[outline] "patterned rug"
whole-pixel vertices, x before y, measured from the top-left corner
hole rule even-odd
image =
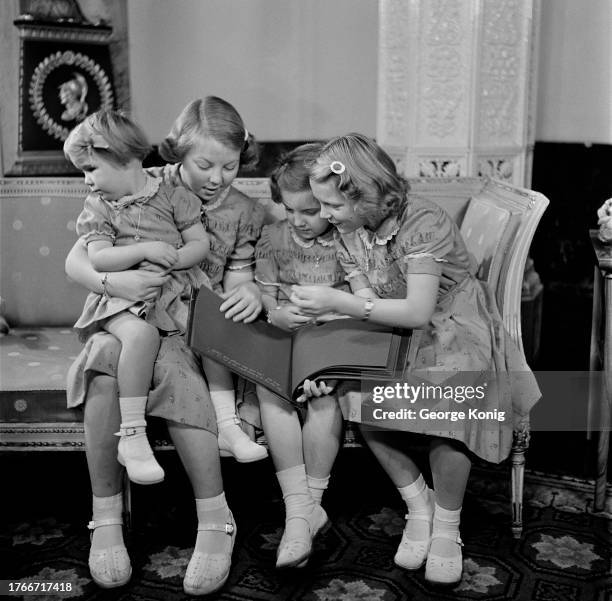
[[[548,504],[533,498],[525,509],[525,526],[521,540],[511,538],[509,504],[505,494],[507,473],[473,472],[463,510],[464,574],[460,585],[451,590],[434,589],[424,581],[423,570],[412,573],[396,568],[392,559],[403,528],[403,512],[398,495],[364,449],[343,449],[335,468],[332,483],[324,501],[333,525],[316,541],[314,554],[305,569],[280,572],[274,569],[275,553],[283,527],[283,507],[269,461],[247,466],[227,461],[223,464],[226,492],[239,527],[231,575],[223,590],[209,599],[253,601],[261,600],[340,601],[419,601],[429,599],[573,601],[602,601],[612,599],[610,547],[612,522],[604,516],[592,514],[552,495]],[[165,483],[152,487],[133,487],[133,525],[126,539],[134,570],[131,582],[121,590],[103,591],[92,582],[87,569],[89,496],[85,459],[81,453],[51,453],[22,455],[13,453],[0,457],[4,478],[4,517],[0,530],[0,579],[24,579],[71,582],[71,593],[35,596],[46,599],[167,601],[186,598],[182,591],[182,578],[192,550],[196,525],[189,487],[174,453],[158,453],[167,475]]]

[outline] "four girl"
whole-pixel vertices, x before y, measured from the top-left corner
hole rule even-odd
[[[67,261],[68,274],[94,292],[99,306],[117,302],[122,308],[110,318],[101,310],[91,322],[104,331],[93,334],[71,372],[69,399],[72,406],[85,402],[85,432],[94,503],[91,572],[98,585],[112,587],[126,583],[132,573],[121,534],[120,470],[114,458],[116,447],[110,439],[120,417],[113,400],[131,387],[123,381],[123,365],[133,365],[131,334],[113,326],[115,315],[129,324],[152,325],[162,333],[146,412],[167,418],[170,434],[194,486],[199,524],[195,550],[184,580],[185,592],[201,595],[218,589],[228,577],[236,527],[223,495],[218,456],[219,448],[246,462],[265,456],[238,428],[231,374],[209,360],[204,362],[208,388],[193,354],[184,344],[180,328],[165,330],[152,316],[172,317],[167,291],[177,279],[175,265],[183,269],[195,264],[201,255],[178,253],[198,239],[198,253],[207,254],[200,266],[224,300],[221,309],[229,319],[253,321],[264,305],[270,322],[288,331],[318,321],[347,315],[416,331],[406,378],[436,373],[438,382],[457,372],[492,372],[529,371],[505,333],[491,291],[471,274],[468,253],[454,223],[441,208],[409,195],[407,184],[388,155],[371,140],[356,133],[335,139],[324,146],[306,144],[286,156],[270,178],[274,200],[284,205],[288,220],[264,228],[258,243],[256,274],[261,294],[252,281],[253,247],[262,220],[256,204],[230,187],[241,162],[247,163],[252,140],[234,109],[222,100],[211,97],[187,105],[159,150],[164,158],[177,164],[149,171],[166,188],[185,188],[198,195],[204,229],[192,220],[193,197],[182,191],[189,218],[177,211],[166,226],[174,226],[174,248],[162,256],[129,249],[149,243],[129,239],[125,248],[111,236],[98,245],[94,234],[76,244]],[[363,436],[405,501],[410,513],[394,562],[409,570],[426,563],[426,578],[433,583],[452,584],[461,579],[462,562],[459,518],[472,455],[499,462],[510,452],[512,419],[494,430],[466,424],[463,430],[433,432],[407,421],[396,422],[395,427],[431,435],[432,491],[402,445],[404,433],[367,424],[367,400],[351,382],[339,385],[340,405],[346,418],[362,422]],[[258,388],[263,426],[286,504],[286,523],[277,558],[277,567],[300,567],[308,561],[314,536],[327,524],[327,516],[320,504],[340,442],[342,420],[332,383],[304,382],[303,412],[262,388]],[[492,407],[521,414],[527,413],[540,394],[533,379],[523,377],[520,387],[500,384],[480,408]],[[133,154],[127,185],[116,190],[117,195],[142,197],[141,155]],[[97,253],[134,253],[131,260],[99,263]],[[86,149],[94,167],[107,159],[92,142]],[[144,222],[126,228],[127,236],[142,235]],[[103,195],[97,200],[105,207],[122,199]],[[194,267],[189,284],[207,283]],[[131,313],[141,304],[146,313],[144,321]]]

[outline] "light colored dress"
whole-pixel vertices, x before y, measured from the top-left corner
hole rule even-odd
[[[149,394],[146,408],[147,414],[217,433],[216,417],[199,359],[185,344],[183,335],[163,336],[154,369],[153,384]],[[263,209],[256,202],[231,186],[222,203],[213,208],[202,206],[202,219],[211,239],[211,256],[200,266],[210,279],[214,290],[220,291],[224,271],[220,264],[230,268],[247,267],[254,262],[254,246],[260,232],[263,219]],[[85,401],[92,378],[99,373],[116,378],[118,357],[120,349],[120,342],[108,333],[100,332],[91,336],[69,371],[67,393],[69,407],[81,406]],[[146,170],[153,176],[161,177],[164,184],[175,187],[183,186],[178,164]]]
[[[90,195],[86,198],[84,208],[77,220],[76,230],[86,244],[97,241],[107,241],[118,247],[153,241],[165,242],[178,249],[183,247],[182,232],[200,221],[200,201],[194,194],[181,187],[176,187],[162,183],[162,179],[148,176],[145,185],[139,193],[121,198],[116,201],[105,201],[97,195]],[[128,309],[165,333],[185,333],[188,313],[188,303],[192,289],[205,285],[210,288],[210,280],[197,265],[188,269],[172,271],[169,280],[162,288],[159,296],[154,303],[137,302],[92,292],[87,297],[83,311],[75,326],[84,342],[93,333],[102,329],[106,320]]]
[[[479,457],[497,463],[508,456],[512,442],[513,425],[525,417],[541,395],[536,382],[520,351],[505,330],[493,293],[486,284],[475,278],[466,246],[456,225],[444,210],[428,200],[410,196],[400,215],[386,218],[374,232],[361,228],[354,232],[338,236],[338,256],[354,291],[370,286],[381,299],[406,298],[408,274],[432,274],[440,277],[437,304],[430,322],[424,329],[414,331],[408,355],[409,359],[401,380],[417,385],[422,382],[444,384],[485,385],[486,393],[482,399],[473,399],[460,404],[449,398],[446,409],[467,411],[471,408],[477,411],[504,412],[504,420],[469,418],[447,423],[439,429],[440,421],[429,422],[425,419],[405,419],[387,420],[383,427],[451,438],[462,442]],[[346,383],[340,401],[345,418],[380,427],[382,423],[372,418],[374,405],[368,396],[356,390],[354,383]],[[386,402],[384,408],[406,409],[424,407],[402,399]]]

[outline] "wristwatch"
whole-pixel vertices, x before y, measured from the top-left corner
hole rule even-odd
[[[271,316],[273,312],[278,310],[282,307],[279,305],[278,305],[272,309],[268,309],[266,312],[266,322],[272,324],[272,320]]]

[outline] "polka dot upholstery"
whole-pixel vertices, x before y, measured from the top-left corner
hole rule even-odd
[[[66,255],[76,239],[75,221],[82,208],[86,189],[81,179],[51,178],[46,179],[20,178],[16,179],[0,179],[0,295],[3,301],[2,313],[11,327],[52,326],[72,326],[81,312],[86,293],[83,288],[67,278],[64,269]]]

